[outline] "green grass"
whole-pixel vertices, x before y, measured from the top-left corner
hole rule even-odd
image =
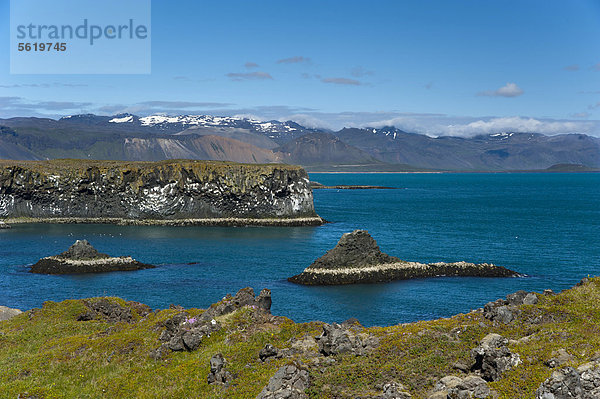
[[[290,347],[290,339],[321,334],[320,323],[297,324],[281,316],[263,324],[255,322],[255,309],[245,308],[219,319],[223,329],[204,340],[198,351],[171,353],[161,360],[153,360],[147,354],[160,345],[161,323],[177,313],[174,309],[156,311],[143,318],[133,310],[135,323],[110,323],[102,320],[78,321],[76,317],[87,310],[82,300],[70,300],[59,303],[47,301],[42,308],[32,310],[0,324],[0,398],[14,398],[24,393],[44,398],[101,398],[126,397],[149,398],[253,398],[259,393],[277,369],[292,359],[281,359],[263,363],[258,358],[258,352],[267,342],[281,348]],[[555,296],[541,296],[538,305],[520,307],[520,313],[515,323],[495,325],[475,311],[445,319],[366,329],[379,337],[381,343],[374,352],[366,356],[340,355],[330,364],[313,364],[309,358],[297,357],[310,365],[311,387],[308,391],[310,398],[336,398],[373,397],[381,393],[382,385],[392,380],[403,383],[415,398],[424,398],[438,379],[446,375],[462,375],[452,365],[456,363],[471,364],[470,352],[487,333],[496,332],[512,340],[509,348],[520,355],[523,363],[489,385],[504,398],[529,398],[553,370],[543,364],[557,349],[564,348],[575,358],[569,365],[576,366],[600,356],[600,280],[594,277],[589,284],[579,286]],[[210,357],[219,352],[227,359],[229,371],[236,375],[233,384],[227,388],[207,385]],[[124,306],[133,306],[119,298],[108,298]],[[187,309],[189,315],[199,315],[203,310]]]

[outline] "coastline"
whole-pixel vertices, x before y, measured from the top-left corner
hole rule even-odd
[[[124,226],[198,226],[231,227],[259,226],[264,227],[288,227],[319,226],[328,222],[326,220],[318,216],[312,217],[286,218],[208,218],[186,219],[135,219],[113,218],[80,218],[76,217],[70,218],[66,217],[62,218],[9,218],[2,220],[8,225],[44,223],[42,224],[110,224]]]
[[[312,174],[316,173],[321,174],[525,174],[529,173],[534,174],[589,174],[600,173],[600,170],[582,171],[557,171],[535,170],[511,171],[380,171],[382,172],[374,171],[315,171],[307,170],[307,173]]]
[[[600,279],[584,278],[575,286],[558,293],[546,289],[543,293],[518,291],[476,309],[449,317],[380,327],[364,327],[354,318],[341,323],[316,321],[301,323],[271,313],[271,290],[263,289],[257,297],[251,287],[243,288],[234,296],[230,294],[205,309],[189,308],[173,305],[166,309],[152,309],[145,304],[116,297],[97,297],[44,302],[42,306],[21,313],[17,310],[0,324],[0,332],[8,350],[0,353],[0,365],[5,371],[0,378],[0,390],[15,397],[36,393],[48,398],[57,393],[100,397],[189,397],[245,399],[251,397],[263,399],[278,397],[270,393],[289,393],[293,381],[295,398],[418,398],[437,399],[474,397],[487,398],[554,398],[567,379],[582,395],[568,397],[595,398],[600,391],[596,385],[586,382],[600,379],[600,362],[595,351],[599,341],[593,325],[599,314],[595,303],[600,297]],[[171,384],[162,383],[166,374]],[[129,385],[123,384],[123,378],[133,382]]]

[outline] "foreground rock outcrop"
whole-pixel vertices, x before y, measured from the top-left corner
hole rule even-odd
[[[488,381],[495,381],[499,380],[502,374],[514,367],[518,366],[521,361],[519,354],[513,354],[508,347],[509,340],[496,333],[490,333],[482,339],[481,344],[471,351],[471,355],[474,360],[474,363],[471,369],[481,374],[484,379]]]
[[[305,269],[301,274],[288,278],[290,282],[309,285],[328,285],[362,283],[373,283],[404,279],[444,276],[508,277],[520,276],[517,272],[491,264],[476,264],[464,262],[445,263],[443,262],[426,264],[415,262],[407,262],[381,252],[377,244],[367,231],[361,230],[356,230],[351,233],[344,234],[335,247]]]
[[[567,367],[553,372],[550,378],[545,380],[536,391],[535,399],[568,399],[572,398],[585,399],[595,399],[600,398],[600,361],[594,361],[582,365],[576,368],[571,367]]]
[[[235,296],[228,294],[219,302],[213,305],[198,317],[191,317],[185,312],[180,312],[163,323],[164,329],[159,339],[163,344],[157,349],[150,353],[150,357],[157,359],[161,358],[170,351],[193,351],[197,349],[205,338],[210,337],[212,333],[219,331],[222,327],[216,318],[232,313],[246,306],[250,307],[258,312],[257,316],[270,316],[271,300],[271,291],[265,288],[255,297],[253,288],[247,287],[238,291]]]
[[[55,256],[46,257],[41,259],[31,267],[30,272],[42,274],[63,274],[86,273],[94,273],[116,271],[127,271],[154,268],[155,266],[142,263],[130,257],[110,257],[109,255],[98,252],[87,240],[77,240],[67,251]]]
[[[8,320],[13,317],[17,315],[22,313],[22,311],[18,309],[15,309],[4,306],[0,306],[0,321],[3,321]]]
[[[237,164],[224,162],[198,161],[129,162],[72,160],[54,160],[39,162],[0,161],[0,216],[17,223],[25,218],[48,222],[55,220],[77,222],[139,223],[139,220],[150,220],[156,223],[180,221],[184,224],[218,224],[221,220],[225,225],[254,224],[264,220],[265,224],[318,225],[324,223],[315,212],[307,173],[300,167],[284,165]]]
[[[308,367],[300,362],[296,362],[282,367],[276,372],[256,398],[257,399],[308,399],[308,395],[304,391],[309,388],[310,380]]]

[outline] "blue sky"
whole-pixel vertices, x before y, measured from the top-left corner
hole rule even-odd
[[[600,0],[540,1],[252,1],[152,1],[152,73],[147,75],[10,75],[9,70],[9,0],[0,0],[0,52],[6,56],[0,58],[0,117],[36,115],[56,116],[85,112],[112,114],[124,111],[144,115],[148,113],[242,115],[263,119],[292,119],[307,125],[330,127],[394,124],[406,130],[432,134],[470,135],[481,132],[516,130],[534,130],[549,134],[579,132],[600,136]]]

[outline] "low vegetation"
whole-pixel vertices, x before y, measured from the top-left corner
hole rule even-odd
[[[310,388],[305,392],[312,398],[374,398],[382,394],[383,385],[391,381],[401,382],[413,398],[427,398],[438,379],[448,375],[465,376],[463,369],[474,363],[469,352],[491,331],[509,339],[509,350],[520,355],[521,363],[503,374],[501,379],[488,384],[502,398],[532,398],[540,385],[554,371],[546,363],[558,350],[566,350],[570,356],[563,366],[577,366],[600,356],[600,278],[592,278],[585,283],[556,295],[537,294],[538,303],[516,307],[517,317],[510,323],[489,320],[481,310],[444,319],[365,329],[365,333],[378,338],[378,346],[363,356],[350,353],[328,356],[309,356],[307,351],[263,361],[257,355],[267,343],[279,348],[289,348],[294,339],[322,334],[322,323],[295,323],[283,316],[259,320],[254,306],[247,306],[216,318],[222,328],[203,340],[198,349],[193,351],[169,352],[157,359],[150,354],[161,346],[160,336],[165,329],[165,322],[185,310],[173,306],[169,309],[150,311],[143,305],[114,298],[45,302],[42,308],[28,311],[0,324],[0,397],[71,398],[77,397],[96,398],[136,397],[143,398],[255,398],[278,368],[293,361],[307,363],[310,376]],[[89,309],[89,303],[106,300],[132,310],[129,322],[95,318],[81,318]],[[209,359],[217,353],[222,353],[234,378],[230,385],[208,384]],[[204,310],[188,309],[185,313],[191,318],[200,316]]]

